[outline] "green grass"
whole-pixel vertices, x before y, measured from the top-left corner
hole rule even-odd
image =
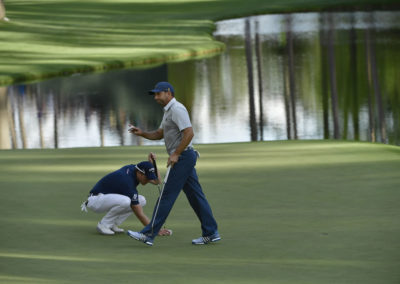
[[[265,13],[275,13],[337,9],[359,9],[400,7],[397,0],[248,0],[155,0],[151,1],[135,0],[65,0],[61,1],[41,0],[5,0],[7,16],[10,22],[0,22],[0,86],[61,76],[69,75],[74,73],[99,72],[112,69],[155,66],[167,62],[173,62],[217,54],[224,50],[224,45],[214,40],[211,35],[215,27],[215,20]]]
[[[154,247],[148,247],[123,235],[109,237],[97,234],[95,227],[102,215],[80,212],[79,206],[95,182],[105,174],[126,164],[143,160],[149,151],[158,152],[161,169],[167,158],[163,147],[129,147],[46,150],[0,150],[0,283],[295,283],[386,283],[400,283],[400,245],[400,147],[356,142],[300,141],[295,142],[271,142],[198,145],[201,155],[197,167],[201,183],[214,211],[223,241],[200,247],[191,245],[191,239],[200,235],[200,225],[182,193],[167,220],[167,226],[175,232],[172,236],[156,238]],[[151,214],[158,190],[151,185],[138,188],[148,199],[147,214]],[[124,228],[139,230],[143,228],[133,216],[124,223]]]

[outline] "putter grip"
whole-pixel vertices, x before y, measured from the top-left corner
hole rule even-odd
[[[158,178],[158,173],[156,161],[153,157],[152,159],[155,170],[155,173]]]

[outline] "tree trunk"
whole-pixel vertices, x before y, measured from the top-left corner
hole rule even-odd
[[[327,71],[328,67],[327,60],[328,57],[327,52],[327,34],[324,28],[324,26],[327,20],[326,14],[322,14],[321,22],[320,35],[321,62],[320,70],[321,70],[320,74],[321,78],[321,85],[322,107],[323,121],[324,139],[330,139],[329,122],[329,100],[328,79],[327,81],[328,76]]]
[[[371,142],[376,142],[375,128],[374,117],[373,99],[371,83],[372,82],[370,54],[370,44],[369,29],[366,29],[365,34],[366,54],[367,68],[367,72],[369,87],[368,98],[368,102],[369,124],[369,138]]]
[[[332,113],[333,117],[334,131],[334,139],[340,139],[339,129],[338,106],[338,101],[336,73],[336,68],[334,44],[334,29],[333,16],[331,13],[329,16],[329,33],[328,54],[330,77],[331,95]]]
[[[15,119],[17,111],[17,107],[16,98],[15,92],[12,87],[8,87],[8,91],[9,93],[11,89],[11,96],[7,96],[7,105],[8,119],[10,132],[11,144],[12,149],[16,149],[17,147],[17,139],[16,124]]]
[[[104,140],[105,142],[105,135],[104,131],[105,125],[106,116],[105,111],[102,107],[99,112],[100,112],[99,117],[99,131],[100,143],[100,147],[104,147],[105,145]]]
[[[44,134],[43,129],[44,128],[43,123],[43,115],[45,112],[46,104],[44,100],[43,95],[40,93],[38,85],[35,85],[36,90],[36,100],[35,98],[37,109],[37,115],[39,130],[39,136],[40,146],[42,149],[45,148]]]
[[[284,90],[283,92],[285,108],[286,120],[287,139],[292,141],[292,130],[291,113],[290,102],[290,98],[289,73],[286,63],[283,67]]]
[[[353,125],[354,139],[358,142],[360,138],[359,121],[358,109],[359,111],[358,90],[358,83],[357,60],[357,35],[355,27],[355,18],[352,14],[351,24],[352,22],[352,27],[350,31],[350,62],[352,89],[352,113]]]
[[[373,26],[374,24],[373,14],[370,14],[370,23],[371,27],[366,30],[368,37],[367,45],[368,43],[369,58],[368,58],[371,78],[377,107],[378,119],[379,130],[380,136],[380,140],[383,144],[387,142],[386,133],[385,112],[383,107],[382,96],[380,89],[380,85],[378,75],[376,54],[375,47],[375,30]]]
[[[257,141],[257,128],[255,112],[254,88],[253,66],[252,57],[251,34],[250,25],[250,21],[247,19],[245,23],[245,46],[246,58],[248,79],[249,97],[250,118],[251,141]]]
[[[120,140],[120,145],[123,146],[125,145],[125,141],[124,136],[126,129],[127,120],[126,119],[126,114],[124,110],[122,109],[117,109],[115,116],[116,116],[117,126],[118,133]]]
[[[286,30],[287,46],[288,61],[289,81],[289,89],[291,108],[291,113],[293,125],[293,131],[294,131],[293,135],[295,140],[299,139],[298,138],[297,131],[296,107],[295,84],[294,58],[293,38],[292,29],[292,19],[290,15],[288,15],[286,19],[287,31]]]
[[[18,114],[19,127],[20,131],[22,146],[23,149],[26,149],[27,145],[27,140],[25,128],[24,111],[24,103],[23,96],[29,91],[27,87],[25,85],[22,89],[21,87],[23,93],[19,93],[17,94]]]
[[[259,24],[257,20],[256,25],[256,37],[255,39],[257,63],[258,77],[259,99],[259,122],[260,140],[262,141],[264,140],[263,133],[264,122],[263,115],[263,89],[262,62],[262,49],[259,32]]]
[[[58,136],[58,125],[59,107],[59,94],[53,94],[53,99],[54,117],[54,148],[57,149],[58,149],[59,145]]]

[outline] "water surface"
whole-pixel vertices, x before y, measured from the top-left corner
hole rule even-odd
[[[147,92],[157,81],[168,80],[175,86],[177,99],[184,103],[190,112],[195,133],[194,143],[209,143],[297,139],[341,139],[370,141],[400,145],[400,36],[400,12],[378,12],[336,13],[310,13],[260,16],[218,22],[214,36],[227,45],[225,53],[208,59],[170,64],[151,69],[111,71],[106,73],[58,78],[38,83],[0,88],[0,148],[51,148],[162,144],[162,141],[150,141],[133,136],[127,132],[129,123],[134,123],[145,129],[157,129],[162,117],[162,108],[154,102]]]

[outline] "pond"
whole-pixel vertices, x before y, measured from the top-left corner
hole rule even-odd
[[[162,108],[146,93],[159,81],[168,80],[174,85],[177,99],[186,105],[190,113],[195,133],[194,143],[210,143],[299,139],[336,139],[370,141],[400,145],[400,21],[400,12],[386,11],[371,12],[309,13],[258,16],[218,22],[214,37],[226,44],[226,52],[208,59],[168,64],[150,69],[113,71],[101,74],[81,75],[54,79],[32,84],[0,87],[0,148],[54,148],[133,145],[151,145],[163,143],[141,139],[128,133],[128,124],[133,123],[148,130],[158,128],[162,117]]]

